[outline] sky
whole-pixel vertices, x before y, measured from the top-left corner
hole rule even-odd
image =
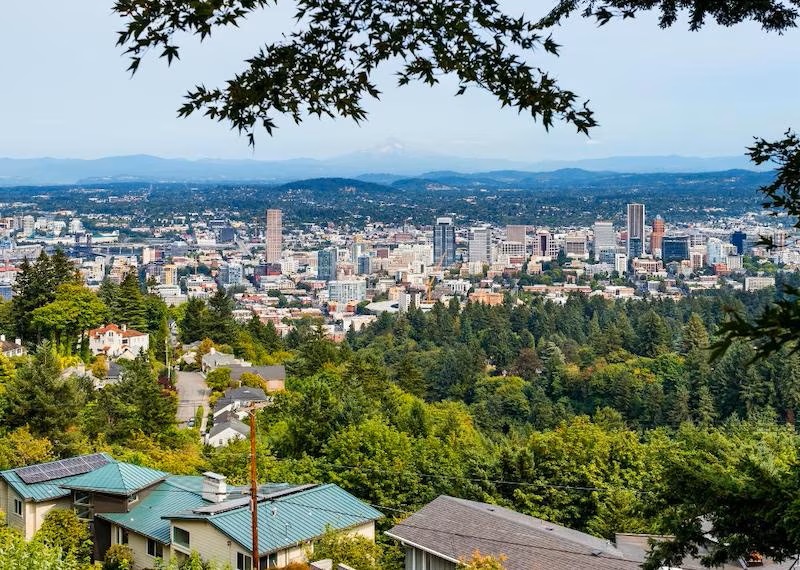
[[[186,91],[196,84],[220,85],[244,67],[243,60],[293,27],[291,1],[255,14],[240,29],[224,30],[202,44],[190,36],[182,40],[181,60],[170,67],[154,56],[146,58],[135,78],[125,71],[128,63],[114,41],[124,22],[111,12],[112,0],[30,0],[6,3],[0,23],[0,157],[38,157],[91,158],[132,154],[151,154],[165,157],[285,159],[302,157],[325,158],[385,146],[388,141],[416,152],[529,161],[644,155],[724,156],[741,154],[754,136],[777,137],[790,125],[800,129],[800,30],[780,35],[763,33],[756,25],[746,24],[727,29],[711,26],[692,34],[684,24],[662,31],[652,16],[597,27],[592,21],[574,18],[553,31],[554,39],[562,45],[560,58],[535,53],[529,61],[552,72],[563,86],[588,99],[601,125],[589,138],[564,125],[547,132],[528,117],[500,107],[492,96],[475,88],[455,98],[456,82],[447,78],[436,88],[419,85],[397,88],[392,66],[375,76],[383,93],[381,101],[367,101],[368,122],[358,125],[346,119],[324,120],[310,118],[299,126],[279,117],[275,137],[259,131],[255,149],[225,125],[197,116],[181,120],[175,115]],[[507,0],[504,5],[514,14],[530,8],[529,0]]]

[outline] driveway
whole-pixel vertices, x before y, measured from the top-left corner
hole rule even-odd
[[[180,426],[185,426],[187,421],[195,416],[196,409],[201,405],[208,413],[210,390],[205,381],[203,374],[196,372],[191,372],[177,371],[176,386],[179,400],[177,412],[177,419]],[[205,426],[200,426],[201,430]]]

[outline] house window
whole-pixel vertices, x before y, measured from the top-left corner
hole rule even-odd
[[[93,519],[92,495],[93,494],[76,490],[74,497],[74,508],[77,515],[80,519],[85,521]]]
[[[159,542],[152,539],[148,539],[147,544],[147,553],[152,557],[159,558],[163,558],[163,545]]]
[[[252,557],[245,554],[239,552],[237,555],[237,570],[252,570]]]
[[[173,527],[173,540],[176,545],[186,548],[190,548],[190,533],[187,531],[178,527]]]
[[[127,529],[119,527],[117,529],[117,544],[128,544],[129,535]]]
[[[14,513],[19,516],[23,516],[23,502],[18,499],[14,499]]]

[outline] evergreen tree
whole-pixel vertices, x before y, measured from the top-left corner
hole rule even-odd
[[[663,318],[654,310],[650,309],[639,319],[636,331],[637,343],[637,348],[636,352],[641,355],[653,358],[661,354],[668,352],[671,345],[669,331]]]
[[[186,302],[183,315],[179,323],[180,335],[181,342],[186,343],[190,343],[208,338],[208,332],[207,327],[209,323],[207,316],[206,303],[201,299],[193,297]]]
[[[234,344],[237,326],[233,317],[234,301],[222,288],[218,288],[214,295],[208,300],[207,311],[205,317],[207,321],[206,329],[209,334],[209,338],[220,344]]]
[[[138,277],[135,271],[132,270],[127,273],[120,284],[117,302],[116,324],[121,325],[126,325],[130,328],[140,331],[145,332],[149,330],[147,319],[148,311],[144,296],[142,293]]]
[[[75,377],[62,378],[58,359],[51,347],[43,345],[36,353],[30,363],[18,368],[15,378],[8,383],[7,394],[9,405],[5,424],[11,428],[28,425],[33,435],[46,437],[54,441],[60,440],[74,423],[86,399]]]
[[[61,249],[57,249],[53,256],[49,256],[43,251],[34,263],[30,263],[26,258],[21,264],[13,287],[14,295],[12,299],[11,316],[17,336],[27,341],[42,341],[31,321],[31,314],[34,310],[54,301],[58,287],[66,283],[79,283],[78,275],[74,265],[70,261]]]
[[[687,354],[694,350],[703,350],[708,348],[709,340],[708,333],[702,320],[698,314],[693,312],[683,329],[682,336],[682,353]]]

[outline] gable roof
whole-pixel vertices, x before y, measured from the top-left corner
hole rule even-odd
[[[268,397],[262,389],[245,386],[234,388],[228,388],[224,393],[224,399],[238,401],[267,401]]]
[[[20,344],[13,342],[2,340],[0,343],[0,352],[4,353],[21,351],[26,352],[25,348]]]
[[[104,334],[108,332],[114,332],[124,337],[128,338],[133,337],[145,336],[148,334],[132,329],[126,328],[124,329],[115,324],[111,323],[102,327],[89,330],[89,337],[96,337]]]
[[[249,426],[238,420],[234,419],[228,419],[219,423],[215,423],[213,427],[209,431],[207,435],[208,439],[212,439],[217,435],[228,429],[231,429],[245,437],[249,437],[250,431]]]
[[[203,476],[171,476],[156,487],[144,498],[126,513],[97,513],[96,517],[112,522],[129,530],[160,542],[166,545],[171,543],[170,528],[170,522],[163,517],[175,512],[202,507],[211,504],[201,497]]]
[[[640,568],[640,562],[628,558],[609,541],[498,506],[446,496],[440,496],[386,533],[391,537],[452,562],[467,559],[477,550],[486,555],[507,556],[503,566],[508,570],[571,570],[577,568],[596,570],[632,570]]]
[[[244,373],[256,374],[265,380],[286,380],[286,371],[284,365],[262,366],[245,366],[234,364],[229,367],[231,371],[231,378],[238,381]]]
[[[71,492],[62,486],[77,478],[81,477],[86,473],[114,461],[112,457],[105,453],[78,456],[86,461],[87,467],[91,464],[95,465],[90,469],[71,475],[50,478],[37,482],[27,483],[23,480],[24,472],[34,466],[17,468],[0,472],[0,477],[4,479],[17,494],[25,500],[31,500],[35,502],[47,501],[69,496]],[[52,468],[54,474],[64,473],[58,469],[65,460],[59,460],[36,465],[42,472]]]
[[[62,484],[65,488],[128,496],[162,481],[169,475],[165,472],[127,463],[113,462],[93,471],[74,478]]]
[[[258,549],[260,553],[272,552],[320,537],[328,527],[339,530],[355,527],[382,518],[382,514],[334,484],[315,486],[288,487],[259,499],[258,509],[259,539]],[[180,520],[204,520],[245,549],[252,550],[249,501],[245,498],[221,503],[212,508],[189,511],[169,516],[178,526]]]

